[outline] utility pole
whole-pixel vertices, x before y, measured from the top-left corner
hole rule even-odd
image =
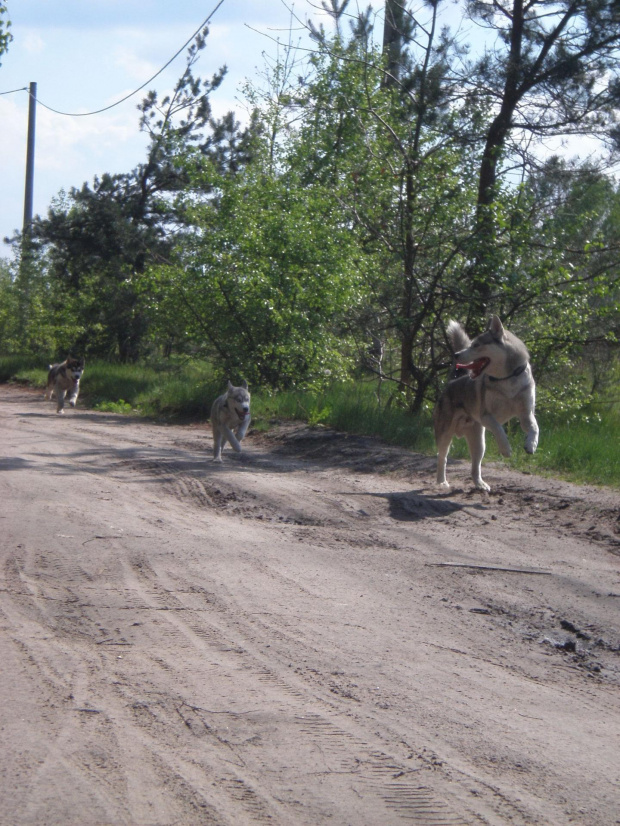
[[[32,259],[31,234],[32,234],[35,139],[36,104],[37,83],[31,82],[29,86],[29,107],[27,145],[24,214],[21,244],[21,253],[18,283],[18,314],[22,345],[27,349],[27,331],[29,327]]]
[[[33,216],[33,196],[34,174],[35,143],[36,106],[37,86],[37,82],[30,82],[29,87],[28,133],[27,140],[26,175],[25,184],[24,212],[23,227],[23,237],[30,236],[31,227]]]

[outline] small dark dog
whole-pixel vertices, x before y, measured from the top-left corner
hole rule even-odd
[[[48,366],[49,370],[45,398],[50,400],[55,394],[57,401],[57,413],[62,414],[64,410],[65,398],[71,407],[75,407],[79,392],[80,379],[84,371],[85,362],[84,358],[76,359],[69,356],[64,362]]]

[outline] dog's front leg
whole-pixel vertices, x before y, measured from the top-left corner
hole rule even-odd
[[[66,393],[67,392],[65,389],[57,387],[56,389],[57,405],[57,414],[64,414],[64,405]]]
[[[485,428],[477,422],[473,422],[471,426],[467,428],[464,434],[468,444],[472,462],[472,478],[476,488],[489,492],[491,487],[482,479],[481,472],[481,464],[485,451]]]
[[[512,450],[506,434],[503,428],[490,413],[485,413],[480,419],[483,426],[491,431],[494,435],[497,441],[499,450],[502,455],[506,457],[511,457]]]
[[[72,408],[75,408],[79,392],[79,384],[75,383],[71,390],[67,400],[69,404]]]
[[[237,453],[241,453],[242,451],[241,445],[237,438],[231,429],[227,426],[223,424],[223,428],[225,439],[228,440],[232,447]]]
[[[240,443],[244,438],[248,429],[250,422],[250,416],[246,416],[240,425],[236,430],[236,437]]]
[[[536,418],[533,413],[527,413],[519,418],[521,429],[526,433],[525,445],[525,449],[527,453],[533,454],[536,450],[539,438],[539,429]]]

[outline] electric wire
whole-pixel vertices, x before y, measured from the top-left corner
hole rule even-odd
[[[151,77],[139,87],[112,104],[90,112],[76,113],[66,112],[58,110],[46,104],[37,97],[37,104],[52,112],[62,116],[75,117],[85,117],[101,113],[114,108],[132,97],[141,91],[164,71],[181,53],[196,36],[200,33],[223,4],[226,0],[220,0],[207,17],[189,38],[169,60]],[[5,92],[0,92],[0,96],[21,91],[30,91],[26,86],[21,88],[12,90]]]
[[[16,89],[10,90],[4,92],[0,92],[0,96],[11,94],[22,91],[28,91],[28,87],[21,87]]]

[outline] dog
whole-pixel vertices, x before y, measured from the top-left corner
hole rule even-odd
[[[535,384],[530,365],[528,350],[520,339],[505,329],[497,316],[493,316],[485,332],[471,341],[459,322],[451,320],[447,326],[446,333],[454,354],[453,375],[459,376],[450,381],[437,402],[434,413],[434,429],[438,454],[437,483],[440,488],[451,489],[446,477],[447,457],[453,437],[466,437],[472,462],[472,478],[476,488],[487,491],[491,488],[481,477],[481,464],[485,451],[485,428],[495,435],[501,455],[511,456],[511,447],[502,425],[513,417],[518,417],[522,430],[526,433],[525,450],[532,455],[538,446],[539,429],[535,416]]]
[[[233,386],[229,380],[227,391],[214,401],[211,411],[211,423],[213,435],[213,461],[222,462],[221,454],[227,440],[237,453],[241,453],[241,442],[245,436],[250,423],[250,395],[247,382],[244,380],[240,386]]]
[[[75,408],[79,392],[80,379],[84,372],[85,358],[75,359],[70,356],[63,362],[49,366],[45,399],[52,399],[55,394],[57,402],[57,413],[61,415],[64,411],[65,398],[71,407]]]

